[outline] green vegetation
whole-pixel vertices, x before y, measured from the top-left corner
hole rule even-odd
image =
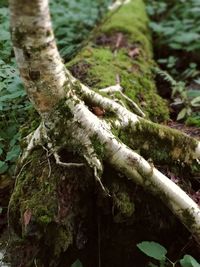
[[[177,116],[177,120],[181,120],[187,118],[186,124],[191,125],[195,125],[200,126],[200,122],[198,114],[200,114],[199,112],[195,113],[194,114],[194,110],[200,110],[200,92],[197,90],[190,89],[190,90],[187,89],[186,82],[180,81],[177,82],[167,71],[164,71],[159,68],[155,68],[155,73],[168,83],[171,88],[171,96],[173,100],[172,106],[179,106],[181,107],[179,111]],[[195,82],[198,83],[197,79]]]
[[[64,217],[62,212],[65,212],[63,204],[63,200],[68,193],[66,178],[62,168],[58,168],[57,166],[50,163],[51,167],[44,164],[47,161],[46,157],[41,148],[33,152],[27,165],[18,177],[18,181],[10,201],[9,211],[12,218],[11,224],[15,225],[18,220],[20,219],[22,223],[22,228],[20,232],[20,237],[22,234],[22,240],[25,241],[31,236],[38,242],[42,236],[46,233],[44,243],[47,247],[52,245],[53,249],[52,253],[55,257],[59,256],[64,251],[66,251],[67,247],[71,244],[73,239],[71,221],[66,212]],[[51,230],[56,221],[58,225],[53,231]],[[32,225],[38,226],[32,229]],[[32,230],[37,228],[37,231]]]
[[[198,26],[198,23],[200,19],[200,4],[199,0],[179,1],[172,0],[168,1],[164,0],[158,1],[155,0],[151,1],[147,1],[147,10],[152,20],[150,26],[154,34],[156,55],[161,68],[167,71],[173,78],[173,83],[169,85],[172,90],[171,94],[172,108],[176,112],[178,120],[186,119],[186,124],[200,126],[200,81],[199,83],[200,76],[200,72],[199,68],[200,64],[200,59],[199,55],[200,49],[200,30]]]
[[[83,266],[79,259],[75,261],[71,266],[72,267],[83,267]]]
[[[30,104],[26,99],[24,90],[17,71],[13,57],[13,53],[11,47],[9,31],[8,10],[5,6],[0,9],[0,24],[1,28],[0,39],[0,174],[7,171],[8,167],[13,165],[18,156],[20,152],[19,143],[20,136],[19,129],[19,125],[23,123],[27,118],[28,113],[30,109]],[[13,168],[11,167],[9,171],[12,172]]]
[[[99,0],[95,1],[87,0],[75,0],[69,1],[65,0],[59,1],[51,0],[50,2],[52,13],[52,17],[54,25],[54,29],[56,36],[58,45],[60,49],[61,56],[66,60],[68,60],[72,58],[82,46],[83,40],[87,39],[89,33],[93,28],[96,23],[100,21],[104,14],[106,10],[107,6],[112,0]]]
[[[157,93],[154,80],[155,74],[160,76],[170,84],[172,101],[174,105],[181,100],[181,107],[178,113],[178,119],[187,119],[187,124],[200,125],[200,93],[195,89],[200,83],[198,62],[190,61],[187,65],[179,67],[178,53],[197,53],[199,47],[193,42],[198,34],[198,27],[195,27],[195,35],[190,34],[186,37],[189,27],[184,28],[185,33],[181,35],[174,31],[169,38],[169,27],[176,27],[176,20],[184,21],[189,25],[195,23],[192,18],[190,24],[187,19],[191,13],[182,10],[182,14],[175,6],[184,9],[182,2],[188,10],[195,3],[195,11],[199,5],[194,1],[185,1],[165,3],[164,1],[153,1],[148,7],[149,13],[154,16],[155,22],[149,23],[158,38],[158,48],[167,47],[168,53],[159,58],[160,64],[169,74],[156,68],[155,63],[152,58],[151,37],[148,32],[148,20],[141,0],[135,0],[112,14],[112,20],[107,19],[107,23],[103,26],[101,34],[94,34],[93,39],[68,65],[73,73],[84,82],[96,90],[115,84],[119,80],[127,96],[139,104],[149,118],[155,121],[163,121],[169,118],[167,103]],[[12,219],[11,223],[17,232],[25,239],[30,237],[38,244],[42,241],[42,249],[52,248],[50,252],[55,263],[71,244],[84,234],[81,224],[76,226],[79,232],[76,239],[73,230],[74,218],[81,221],[90,214],[89,210],[93,211],[93,205],[89,206],[94,188],[93,175],[88,172],[68,170],[66,174],[63,168],[58,166],[53,158],[41,148],[34,150],[26,164],[19,173],[15,189],[11,199],[9,210]],[[15,166],[15,162],[20,152],[19,141],[24,136],[37,126],[37,115],[28,100],[22,84],[19,78],[8,32],[8,9],[4,0],[0,5],[0,118],[0,174],[8,172],[12,174]],[[70,60],[79,50],[82,46],[82,41],[87,38],[95,23],[99,21],[102,16],[108,2],[104,0],[93,1],[89,0],[52,0],[51,5],[55,31],[60,51],[66,62]],[[153,207],[160,203],[152,197],[148,202],[148,206],[144,207],[145,192],[140,193],[138,186],[133,190],[121,175],[109,169],[108,177],[103,177],[107,181],[112,197],[112,203],[100,203],[101,197],[96,194],[98,204],[95,208],[105,209],[108,218],[108,205],[112,205],[112,219],[122,233],[123,228],[130,227],[136,237],[134,242],[138,242],[137,231],[133,226],[133,220],[140,220],[148,225],[149,231],[154,234],[153,227],[147,222],[154,221],[161,226],[156,228],[162,234],[161,228],[171,227],[167,220],[163,222],[160,218],[161,213],[154,217]],[[117,133],[119,138],[126,143],[126,139],[134,138],[135,150],[141,145],[140,153],[148,155],[149,150],[156,151],[152,161],[163,161],[169,157],[167,147],[171,144],[164,141],[165,132],[149,127],[148,122],[139,127],[136,123],[135,129]],[[147,255],[159,261],[160,266],[174,266],[178,264],[184,267],[199,267],[199,263],[191,256],[187,255],[181,260],[173,262],[166,257],[167,251],[164,247],[154,242],[143,242],[137,247]],[[95,137],[91,140],[100,158],[104,157],[104,149]],[[181,159],[181,151],[175,147],[170,159],[174,161]],[[159,147],[152,141],[155,136],[164,140],[159,144],[164,152],[159,151]],[[128,105],[121,95],[116,93],[115,97],[120,101]],[[71,267],[82,267],[82,263],[77,259]],[[65,117],[73,115],[66,110],[60,109]],[[166,18],[173,22],[171,26],[164,24]],[[181,19],[174,19],[173,12],[177,12]],[[124,240],[118,237],[112,240],[120,240],[120,245],[125,244]],[[70,157],[70,151],[58,151]],[[157,21],[157,11],[159,16],[163,18],[161,22]],[[185,220],[193,221],[185,213]],[[116,114],[106,114],[108,119]],[[102,236],[98,237],[102,242],[104,237],[102,230]],[[130,237],[123,237],[129,243]],[[136,193],[141,195],[138,201]],[[39,226],[36,233],[34,226]],[[157,265],[150,263],[151,267]],[[149,139],[144,143],[144,138]],[[162,24],[162,30],[158,31]],[[191,151],[187,150],[189,156]]]
[[[200,265],[192,256],[188,255],[186,255],[181,259],[174,262],[167,258],[167,249],[158,243],[151,241],[152,242],[146,241],[144,241],[138,244],[137,245],[137,246],[144,254],[153,259],[157,261],[155,262],[159,262],[159,264],[158,265],[151,262],[150,262],[148,266],[151,267],[159,267],[157,266],[164,267],[170,266],[174,267],[176,266],[187,267],[200,267]]]
[[[153,81],[153,75],[149,67],[153,63],[151,59],[152,55],[150,42],[150,38],[147,27],[148,20],[144,11],[139,6],[140,1],[135,1],[133,8],[126,7],[120,10],[120,14],[112,15],[112,23],[107,23],[103,29],[104,33],[109,35],[110,32],[122,31],[125,37],[129,36],[127,40],[129,46],[132,44],[135,46],[128,49],[141,48],[140,54],[138,58],[133,59],[127,54],[127,48],[123,47],[119,50],[114,60],[112,51],[108,48],[92,47],[92,58],[91,51],[86,48],[82,53],[82,58],[77,57],[74,62],[79,60],[79,66],[89,70],[86,80],[86,83],[93,86],[98,89],[107,86],[115,84],[117,73],[121,72],[121,83],[129,97],[141,103],[142,107],[150,117],[157,121],[166,119],[168,111],[166,106],[162,99],[156,94],[155,85]],[[24,136],[37,126],[37,121],[33,120],[37,115],[27,97],[19,77],[10,40],[7,2],[5,0],[0,7],[0,25],[1,29],[0,36],[0,137],[0,175],[8,170],[11,175],[14,170],[15,162],[20,152],[19,141]],[[86,39],[94,24],[100,20],[107,5],[111,1],[107,0],[92,1],[78,0],[69,1],[64,0],[60,1],[51,1],[52,14],[55,32],[61,53],[65,60],[69,60],[82,47],[82,41]],[[21,125],[25,124],[21,131],[19,131]],[[120,21],[116,18],[120,16]],[[131,11],[134,7],[134,13]],[[29,124],[29,128],[25,126]]]
[[[155,20],[150,23],[150,25],[153,30],[157,35],[157,38],[159,41],[158,45],[166,45],[173,49],[180,50],[184,50],[188,52],[193,51],[199,52],[200,48],[200,44],[199,40],[200,36],[200,27],[199,29],[198,24],[200,17],[200,2],[197,0],[193,0],[185,1],[187,0],[180,1],[172,0],[168,1],[164,0],[158,1],[154,0],[150,1],[147,8],[149,15],[153,16]]]

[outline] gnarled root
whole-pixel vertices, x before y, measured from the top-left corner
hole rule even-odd
[[[181,221],[194,236],[200,244],[200,209],[196,203],[178,186],[142,157],[132,150],[120,140],[112,132],[113,125],[105,120],[94,115],[88,108],[85,103],[78,98],[73,94],[64,103],[50,114],[48,121],[45,121],[45,134],[43,138],[46,136],[49,150],[53,153],[57,163],[66,166],[71,166],[72,163],[65,163],[60,161],[57,151],[62,148],[70,148],[71,151],[76,150],[94,171],[94,175],[104,191],[107,192],[101,181],[101,176],[103,169],[102,161],[106,160],[118,171],[126,175],[127,178],[142,186],[152,193],[160,197],[169,208]],[[196,163],[199,168],[200,152],[200,147],[199,142],[183,134],[163,126],[153,124],[152,122],[142,119],[111,99],[104,97],[97,93],[92,91],[83,85],[80,88],[81,95],[86,103],[90,102],[110,112],[114,112],[117,119],[113,121],[115,126],[122,130],[128,128],[133,137],[129,143],[134,145],[134,136],[140,131],[146,131],[154,140],[155,146],[157,140],[158,146],[160,141],[167,142],[166,149],[169,155],[175,153],[173,149],[178,150],[177,155],[174,156],[174,160],[189,164]],[[32,146],[33,148],[33,137],[38,135],[38,128],[30,141],[25,156]],[[152,142],[152,140],[147,140],[143,139],[144,144],[147,141]],[[152,133],[150,126],[154,127]],[[140,142],[135,145],[142,145]],[[150,149],[157,149],[157,146]],[[81,162],[79,165],[85,164]]]
[[[83,95],[83,99],[93,105],[100,106],[106,111],[115,114],[117,119],[112,121],[114,122],[112,124],[114,129],[125,131],[127,136],[126,141],[127,145],[134,149],[140,149],[147,150],[148,157],[152,158],[153,160],[158,158],[160,156],[155,154],[155,151],[161,146],[165,146],[160,149],[164,148],[165,154],[161,160],[165,163],[169,162],[174,161],[178,163],[191,164],[195,162],[199,167],[200,161],[200,142],[191,137],[178,131],[162,125],[154,123],[139,116],[134,114],[111,99],[105,97],[91,90],[85,86],[81,84],[81,90]],[[139,135],[139,138],[136,136]],[[135,146],[137,143],[137,147]]]

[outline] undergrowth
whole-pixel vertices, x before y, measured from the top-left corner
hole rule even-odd
[[[200,264],[196,261],[195,257],[194,259],[191,255],[185,255],[180,259],[173,261],[169,259],[167,254],[168,252],[166,248],[160,244],[153,241],[144,241],[138,244],[137,243],[137,248],[143,253],[150,258],[153,260],[148,263],[148,267],[174,267],[178,266],[185,267],[200,267]]]
[[[200,0],[181,0],[177,1],[173,0],[168,1],[164,0],[159,1],[155,0],[151,1],[147,0],[147,11],[151,18],[150,26],[154,34],[155,54],[160,67],[168,72],[172,76],[174,81],[168,86],[171,86],[171,98],[172,102],[171,105],[172,109],[177,115],[177,120],[186,120],[187,124],[195,125],[200,127],[200,58],[199,54],[200,50],[200,28],[197,26],[200,19]]]

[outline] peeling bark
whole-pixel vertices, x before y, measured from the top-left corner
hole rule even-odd
[[[134,150],[146,150],[155,163],[159,162],[158,155],[153,150],[164,150],[165,155],[162,159],[164,163],[173,162],[193,167],[198,170],[200,169],[200,143],[196,140],[164,126],[156,124],[139,116],[114,100],[109,96],[95,91],[79,82],[64,66],[57,50],[51,26],[47,0],[35,0],[28,4],[23,0],[10,0],[12,37],[16,56],[21,75],[29,96],[35,107],[40,113],[42,120],[40,125],[35,132],[28,136],[27,145],[21,158],[21,169],[18,175],[16,187],[10,202],[9,215],[12,226],[18,234],[27,237],[28,246],[30,246],[28,239],[33,237],[34,242],[42,243],[42,240],[52,245],[46,234],[52,226],[59,225],[53,240],[64,242],[58,247],[54,247],[53,251],[57,261],[74,242],[75,237],[81,239],[76,226],[76,219],[81,217],[81,196],[72,179],[66,179],[68,174],[72,178],[84,168],[90,173],[86,179],[89,183],[90,191],[93,186],[100,192],[102,201],[111,199],[115,200],[114,190],[109,190],[103,180],[105,162],[109,163],[117,173],[125,177],[124,184],[132,181],[160,198],[188,229],[199,244],[200,242],[200,208],[186,193]],[[105,116],[99,117],[92,113],[91,108],[96,106],[105,111]],[[31,215],[29,229],[24,221],[24,215],[28,211]],[[120,208],[128,214],[132,214],[134,210],[126,207]],[[31,256],[37,258],[39,251],[33,249]],[[80,183],[84,190],[88,190],[87,183]],[[48,203],[49,210],[44,206],[46,200],[52,196]],[[21,220],[21,224],[15,225],[15,220]],[[41,171],[39,166],[45,162],[44,167]],[[137,111],[142,115],[140,109],[134,105]],[[142,136],[141,140],[136,137],[138,133]],[[128,5],[130,1],[125,1],[124,6]],[[91,176],[95,178],[95,182],[90,180]],[[162,148],[159,144],[168,144]],[[64,188],[60,185],[65,181]],[[29,172],[33,168],[33,174]],[[55,267],[59,265],[54,262]],[[41,210],[37,209],[38,204]],[[127,140],[123,137],[127,135]],[[144,136],[148,134],[148,139]],[[44,186],[49,185],[49,189]],[[124,198],[128,198],[125,193]],[[37,202],[42,200],[42,204]]]
[[[55,37],[52,28],[51,20],[49,12],[48,0],[43,1],[39,0],[35,0],[28,3],[24,0],[14,1],[16,0],[10,0],[9,2],[11,14],[11,35],[16,58],[21,78],[22,78],[29,97],[40,114],[50,111],[65,94],[63,89],[66,82],[65,68],[56,46]]]

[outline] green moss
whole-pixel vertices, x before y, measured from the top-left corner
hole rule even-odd
[[[32,108],[28,110],[28,113],[27,120],[20,128],[20,132],[22,139],[35,130],[39,125],[41,119],[39,115],[35,109]]]
[[[151,57],[152,55],[152,50],[150,40],[151,42],[151,38],[148,27],[148,18],[146,12],[146,8],[144,2],[141,0],[133,0],[129,2],[131,3],[125,5],[112,15],[110,17],[109,21],[103,26],[102,31],[106,33],[120,32],[124,33],[129,36],[128,37],[130,41],[141,44],[147,54],[145,53],[146,55]]]
[[[60,256],[61,253],[66,251],[69,246],[70,245],[71,245],[73,241],[73,237],[70,230],[68,233],[66,230],[66,228],[62,227],[60,227],[56,233],[55,242],[55,251],[54,249],[55,256]]]
[[[123,217],[128,217],[128,218],[132,216],[134,212],[135,209],[134,204],[135,203],[131,202],[130,198],[128,194],[129,193],[123,192],[118,192],[117,196],[114,196],[114,203],[116,207],[120,210],[121,215],[125,216]],[[118,218],[115,217],[115,222],[117,218],[118,221],[119,220],[119,216],[117,216]]]
[[[103,159],[104,158],[105,150],[104,146],[102,144],[99,140],[97,136],[95,134],[93,137],[92,135],[91,141],[94,149],[96,153],[99,157],[99,158]]]
[[[55,111],[55,113],[59,113],[63,118],[64,116],[66,121],[71,119],[75,116],[74,115],[71,110],[68,106],[67,104],[66,106],[66,99],[62,99],[58,104],[59,105],[57,105],[55,110],[53,110],[53,114]],[[59,122],[60,124],[60,121]]]
[[[56,178],[51,180],[51,183],[47,183],[47,179],[49,171],[49,167],[45,165],[41,170],[34,169],[38,164],[38,159],[42,158],[45,162],[45,158],[42,155],[41,151],[33,151],[31,158],[31,162],[28,167],[27,167],[29,171],[22,172],[19,178],[13,194],[12,193],[11,205],[12,211],[14,214],[18,213],[19,206],[20,204],[20,216],[22,220],[25,213],[28,209],[31,213],[31,216],[35,221],[36,219],[38,224],[43,225],[44,228],[49,223],[54,220],[55,214],[57,210],[57,201],[55,191],[56,193]]]
[[[113,198],[113,204],[114,204],[113,208],[114,221],[117,223],[121,223],[133,219],[133,215],[135,211],[135,207],[133,199],[133,195],[130,190],[130,189],[123,181],[119,180],[115,180],[117,176],[112,177],[112,176],[113,175],[109,176],[109,181],[111,184],[109,190],[112,194]]]
[[[196,115],[198,116],[195,116],[187,118],[186,123],[187,124],[185,125],[194,126],[200,127],[200,116]]]
[[[103,27],[97,39],[103,35],[107,37],[110,41],[110,43],[97,45],[95,40],[79,53],[76,58],[69,63],[68,66],[72,71],[74,75],[81,79],[81,81],[95,89],[99,89],[116,84],[116,77],[119,76],[121,84],[125,91],[126,95],[139,104],[149,118],[153,119],[155,121],[160,121],[168,119],[168,110],[166,102],[157,94],[153,74],[151,68],[155,64],[152,57],[151,39],[148,30],[148,19],[145,12],[144,4],[142,0],[132,0],[129,4],[125,5],[112,15]],[[120,48],[116,50],[116,36],[119,32],[123,33],[124,44]],[[139,50],[139,55],[133,58],[128,54],[133,47],[137,47]],[[83,62],[87,67],[87,71],[85,68],[82,76],[80,72]]]
[[[120,140],[135,150],[141,149],[138,152],[147,159],[151,158],[154,163],[166,163],[174,165],[179,165],[180,162],[184,162],[185,166],[189,166],[190,168],[195,166],[199,169],[198,165],[194,159],[194,152],[197,145],[196,140],[185,135],[174,129],[170,129],[169,127],[162,126],[162,128],[157,124],[151,123],[140,118],[140,122],[136,123],[135,126],[128,127],[119,133]]]
[[[191,230],[192,227],[195,223],[195,219],[191,214],[189,211],[190,210],[185,209],[182,213],[182,216],[184,221],[186,225],[190,227]]]
[[[10,205],[11,224],[19,236],[23,237],[25,243],[28,240],[30,236],[35,238],[31,241],[36,245],[42,237],[44,242],[53,249],[53,253],[56,257],[60,253],[67,249],[67,248],[72,242],[73,237],[70,220],[67,216],[62,219],[62,223],[60,223],[60,213],[62,214],[64,207],[62,208],[64,196],[64,192],[62,192],[64,185],[60,184],[65,180],[62,180],[64,176],[63,169],[58,167],[56,164],[50,160],[48,165],[46,155],[43,149],[38,149],[33,151],[26,166],[20,174],[14,191],[11,198]]]

